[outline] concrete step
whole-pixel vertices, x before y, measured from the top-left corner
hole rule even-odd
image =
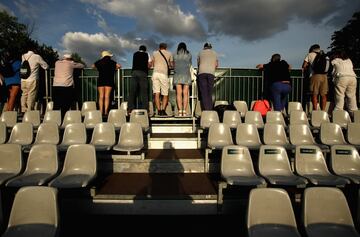
[[[154,133],[150,135],[150,139],[148,141],[148,149],[197,149],[197,134],[193,133]]]

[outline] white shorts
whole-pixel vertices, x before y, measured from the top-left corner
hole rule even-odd
[[[160,93],[161,91],[161,95],[166,96],[168,95],[169,91],[169,79],[167,75],[161,73],[155,72],[154,72],[152,76],[152,83],[153,93]]]

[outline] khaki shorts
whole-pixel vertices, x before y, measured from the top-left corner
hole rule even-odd
[[[152,83],[153,93],[160,93],[161,91],[161,95],[166,96],[168,95],[169,91],[169,79],[167,75],[160,73],[154,72],[152,76]]]
[[[327,75],[325,74],[314,74],[310,79],[310,91],[312,95],[316,95],[320,94],[322,96],[326,95],[328,92],[328,84]]]

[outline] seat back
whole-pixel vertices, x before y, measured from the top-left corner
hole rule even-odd
[[[350,123],[348,124],[347,133],[347,138],[349,143],[355,145],[360,145],[360,123]]]
[[[6,126],[5,122],[0,122],[0,144],[4,144],[6,141],[7,137],[7,133]]]
[[[254,124],[258,127],[256,128],[263,128],[264,126],[264,122],[260,112],[256,111],[248,111],[245,115],[245,123]]]
[[[7,127],[13,127],[17,122],[17,111],[3,111],[0,118],[0,121],[5,123]]]
[[[52,122],[44,122],[46,123],[41,123],[38,129],[35,140],[34,144],[52,144],[56,145],[58,144],[60,139],[59,135],[59,131],[58,126],[56,123]]]
[[[304,111],[301,103],[296,101],[292,101],[288,102],[288,108],[287,112],[289,116],[290,115],[291,117],[291,113],[294,111]]]
[[[288,157],[286,151],[283,147],[279,146],[268,145],[264,145],[260,147],[259,158],[259,171],[261,175],[265,176],[274,175],[289,176],[293,174],[291,170],[291,169]]]
[[[296,145],[311,145],[316,144],[310,129],[307,125],[303,124],[291,124],[289,127],[289,135],[291,144]],[[296,112],[294,111],[293,111],[294,113]]]
[[[250,147],[258,147],[261,145],[262,145],[259,134],[257,128],[255,124],[250,124],[244,123],[238,125],[236,133],[236,144],[239,145]]]
[[[295,124],[304,124],[309,126],[308,118],[307,117],[305,112],[303,112],[305,111],[295,110],[291,112],[290,117],[290,125]]]
[[[231,110],[228,110],[224,111],[223,119],[223,123],[227,124],[231,128],[237,128],[237,125],[240,124],[241,124],[241,117],[239,112],[237,111]]]
[[[138,151],[139,150],[144,146],[142,127],[141,129],[141,124],[137,123],[133,123],[129,122],[124,124],[121,129],[120,132],[119,138],[118,145],[121,146],[122,150],[127,150],[131,151],[135,149],[136,147]]]
[[[348,123],[351,123],[351,119],[349,113],[345,110],[334,110],[332,113],[332,122],[337,124],[341,127],[343,128],[347,128]]]
[[[246,113],[248,112],[248,106],[246,101],[233,101],[233,104],[236,109],[240,114],[242,118],[244,118]]]
[[[264,143],[267,145],[285,145],[289,144],[288,138],[287,138],[285,130],[283,126],[279,124],[271,124],[266,123],[264,127]]]
[[[209,128],[212,123],[219,123],[219,117],[217,112],[213,110],[209,110],[205,111],[202,111],[201,114],[200,123],[200,127],[204,129]]]
[[[66,112],[64,117],[63,120],[61,127],[64,128],[69,124],[74,123],[82,123],[81,112],[77,110],[70,110]]]
[[[330,173],[328,169],[322,152],[318,146],[312,145],[301,145],[296,147],[295,160],[295,164],[296,170],[299,175],[307,176],[308,175],[329,175]]]
[[[49,110],[51,111],[47,111],[44,116],[43,121],[44,123],[49,122],[53,122],[57,124],[59,126],[61,126],[61,111],[59,110]]]
[[[1,144],[0,147],[0,173],[11,173],[16,174],[20,173],[20,172],[22,168],[22,153],[21,146],[18,144]]]
[[[303,203],[303,222],[306,229],[309,225],[318,224],[333,224],[346,225],[354,227],[353,220],[345,197],[341,190],[337,188],[333,187],[312,187],[305,189]]]
[[[230,103],[228,101],[222,100],[218,101],[218,100],[214,102],[214,107],[215,107],[219,105],[227,105]]]
[[[201,102],[198,100],[197,99],[195,107],[194,116],[198,118],[201,117],[202,113]]]
[[[24,114],[23,119],[22,117],[22,122],[25,122],[30,123],[35,127],[39,126],[41,121],[40,120],[40,111],[38,110],[33,110],[29,111],[26,111]]]
[[[80,175],[78,174],[94,176],[97,170],[96,158],[96,154],[94,146],[89,144],[79,144],[75,145],[70,145],[66,153],[63,169],[60,175],[70,175],[75,174]]]
[[[31,123],[27,123],[23,122],[23,123],[16,123],[12,129],[8,143],[14,143],[22,145],[28,145],[32,143],[33,139],[33,126]]]
[[[111,123],[97,123],[93,131],[91,140],[90,144],[95,145],[100,145],[113,146],[115,143],[115,128],[113,124]]]
[[[314,127],[319,128],[323,122],[330,122],[329,116],[327,112],[319,110],[313,110],[311,113],[311,125]]]
[[[354,123],[360,123],[360,110],[355,110],[354,112],[353,110],[354,119]]]
[[[86,142],[86,138],[87,138],[85,126],[83,123],[71,123],[66,126],[61,144],[64,145],[81,144],[85,144]]]
[[[268,111],[266,114],[266,123],[269,124],[267,123],[279,124],[285,127],[286,127],[286,125],[283,115],[280,111]]]
[[[219,149],[224,147],[225,146],[229,145],[233,145],[232,135],[231,132],[230,128],[227,124],[221,123],[212,123],[210,126],[208,135],[207,146],[212,149]]]
[[[331,165],[334,172],[339,175],[347,174],[351,174],[360,176],[360,157],[358,152],[356,148],[350,145],[333,145],[331,148]]]
[[[254,176],[256,175],[254,170],[252,161],[250,153],[247,147],[241,146],[232,145],[228,146],[225,146],[222,151],[221,162],[221,175],[226,179],[228,178],[226,177],[241,176]]]
[[[84,116],[86,115],[84,114],[88,111],[90,111],[97,110],[96,106],[96,102],[94,101],[86,101],[84,102],[83,102],[81,110],[81,115]]]
[[[55,175],[57,173],[58,169],[58,156],[57,149],[56,145],[50,144],[39,144],[32,146],[32,147],[29,154],[26,168],[24,172],[24,175],[34,174],[39,173],[47,173]]]
[[[121,127],[125,122],[126,124],[126,112],[124,110],[118,109],[111,109],[108,115],[107,122],[113,124],[115,128],[121,128]]]
[[[100,111],[98,110],[92,110],[84,112],[84,123],[86,128],[94,128],[97,123],[101,123],[102,121],[102,116]]]
[[[48,112],[53,110],[54,106],[54,102],[53,101],[49,101],[46,105],[45,114]]]
[[[127,115],[128,103],[127,101],[123,101],[122,103],[121,101],[120,108],[121,110],[125,111],[125,112]]]
[[[341,127],[337,124],[328,122],[324,122],[321,124],[320,131],[320,137],[321,143],[328,145],[345,144],[347,144],[344,138],[344,136]]]
[[[133,109],[130,115],[130,120],[128,120],[132,123],[139,123],[141,126],[143,131],[147,131],[148,130],[150,126],[149,125],[149,119],[148,115],[147,110],[143,109]]]

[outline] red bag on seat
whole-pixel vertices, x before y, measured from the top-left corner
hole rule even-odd
[[[257,111],[260,112],[263,117],[267,115],[265,114],[269,111],[271,111],[271,107],[269,101],[264,99],[265,100],[257,100],[254,104],[253,108],[252,109],[253,111]]]

